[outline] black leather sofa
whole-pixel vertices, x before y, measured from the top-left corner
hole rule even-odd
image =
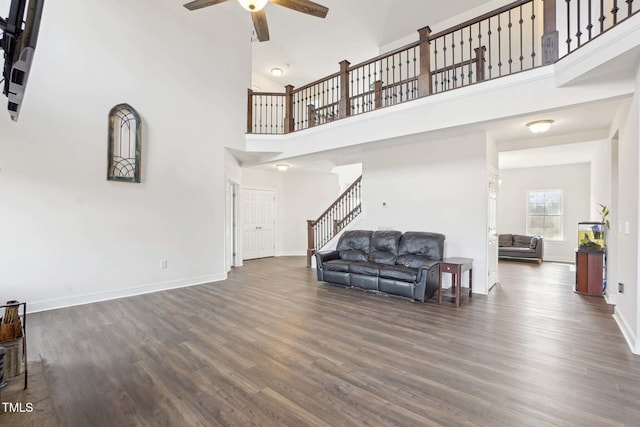
[[[316,253],[317,280],[339,285],[358,287],[367,290],[402,296],[423,302],[429,298],[439,289],[440,262],[443,258],[445,236],[437,233],[418,232],[381,231],[351,230],[343,233],[338,242],[336,250]]]

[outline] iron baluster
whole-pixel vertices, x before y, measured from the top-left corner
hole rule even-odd
[[[577,31],[576,35],[577,43],[577,47],[581,47],[581,34],[582,36],[581,27],[581,0],[577,1],[577,16],[576,25]]]
[[[535,48],[535,39],[536,41],[535,32],[535,21],[536,17],[535,12],[534,3],[532,0],[531,5],[531,35],[532,49],[531,56],[532,62],[531,67],[535,69],[535,59],[536,55]],[[489,55],[491,58],[491,53]],[[491,74],[490,77],[491,79]]]
[[[512,54],[513,50],[512,37],[512,26],[513,28],[512,19],[512,10],[510,9],[508,14],[509,18],[508,28],[509,38],[508,36],[509,44],[509,61],[508,59],[509,67],[509,74],[513,73],[512,72],[512,65],[513,61]]]
[[[437,39],[434,39],[434,60],[435,66],[434,70],[438,70],[438,56],[437,43]],[[438,90],[438,75],[436,72],[434,75],[434,86],[436,93]],[[431,70],[429,70],[430,75],[431,74]]]
[[[491,34],[492,36],[491,24],[491,20],[489,17],[488,22],[488,42],[489,62],[488,68],[489,74],[489,79],[493,78],[492,77],[492,68],[493,68],[491,59],[492,55],[492,39]],[[482,59],[480,58],[476,58],[480,61]]]
[[[592,0],[588,0],[588,24],[586,28],[588,32],[588,39],[591,40],[592,38],[593,21],[592,16]]]
[[[455,32],[451,32],[451,58],[453,67],[452,70],[452,74],[453,88],[457,87],[457,73],[455,69],[456,60],[455,57]]]
[[[567,37],[566,41],[567,47],[567,52],[571,52],[571,29],[570,31],[571,25],[571,8],[570,1],[572,0],[565,0],[565,1],[567,5]]]
[[[520,64],[520,70],[522,71],[524,67],[523,60],[524,60],[523,49],[523,22],[524,24],[523,15],[523,9],[520,5],[519,10],[520,17],[519,20],[520,44],[520,54],[519,58]]]
[[[502,46],[501,39],[502,35],[501,16],[503,14],[499,14],[498,17],[498,26],[497,30],[498,34],[498,76],[502,76]]]

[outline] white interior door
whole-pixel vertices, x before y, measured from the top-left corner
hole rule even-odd
[[[487,267],[488,277],[487,284],[490,289],[493,285],[499,281],[498,276],[498,255],[497,232],[497,208],[498,186],[498,174],[492,171],[490,173],[488,188],[488,220],[487,251]]]
[[[237,210],[237,201],[236,199],[238,191],[238,185],[230,181],[227,181],[226,194],[225,237],[225,263],[226,271],[229,272],[232,267],[238,266],[237,257],[238,247],[237,246],[238,237],[236,232],[238,219]]]
[[[275,192],[270,190],[246,189],[242,189],[242,209],[244,233],[243,244],[243,259],[251,259],[275,256],[275,223],[276,201]]]

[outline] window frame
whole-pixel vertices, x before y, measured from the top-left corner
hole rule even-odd
[[[546,237],[543,233],[542,235],[546,241],[564,241],[564,191],[561,189],[543,189],[539,190],[527,190],[526,195],[526,223],[525,227],[527,235],[540,235],[537,233],[530,232],[530,219],[532,215],[530,213],[530,198],[532,193],[559,193],[560,197],[560,213],[551,215],[543,214],[545,215],[535,215],[533,216],[552,217],[558,216],[560,218],[559,225],[559,230],[560,236],[557,238]]]

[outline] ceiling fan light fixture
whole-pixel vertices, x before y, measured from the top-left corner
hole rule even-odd
[[[238,0],[241,6],[245,9],[250,12],[257,12],[261,10],[265,7],[268,2],[268,0]]]
[[[527,122],[527,126],[532,133],[542,133],[548,131],[554,122],[553,120],[540,120],[528,123]]]

